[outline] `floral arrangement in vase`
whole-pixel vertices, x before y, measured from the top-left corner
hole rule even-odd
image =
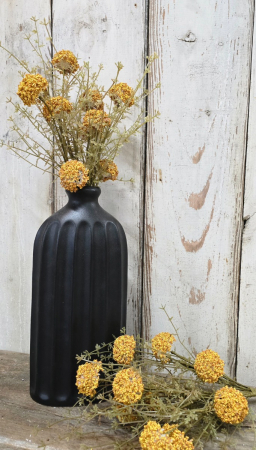
[[[159,111],[152,116],[146,114],[145,110],[141,109],[136,119],[129,128],[121,125],[126,118],[131,117],[131,108],[139,107],[150,93],[144,86],[146,77],[153,62],[157,58],[155,54],[147,58],[148,62],[142,76],[135,87],[131,87],[125,82],[120,82],[119,77],[123,66],[121,62],[116,63],[116,74],[107,90],[98,83],[104,65],[99,64],[97,72],[93,72],[89,62],[80,63],[75,55],[69,50],[57,50],[53,44],[49,29],[49,25],[45,20],[40,23],[45,29],[54,52],[53,58],[49,59],[43,53],[44,44],[41,43],[38,28],[38,20],[33,17],[34,27],[31,34],[25,36],[41,62],[34,67],[29,67],[28,63],[20,59],[0,44],[3,49],[20,64],[22,69],[19,73],[22,77],[17,93],[21,100],[21,104],[10,98],[6,101],[14,106],[16,116],[26,119],[38,135],[37,140],[32,133],[23,130],[12,115],[9,119],[12,124],[11,129],[16,135],[14,139],[7,142],[0,140],[0,145],[5,145],[20,158],[27,160],[33,165],[42,169],[39,162],[43,161],[44,165],[43,170],[60,177],[61,184],[67,190],[74,192],[86,186],[98,186],[100,182],[117,179],[119,171],[114,161],[122,146],[133,136],[140,132],[143,126],[148,122],[159,116]],[[153,90],[160,86],[156,85]]]
[[[195,356],[185,347],[172,320],[168,315],[165,307],[162,307],[175,333],[161,332],[148,341],[141,338],[128,335],[122,330],[123,334],[108,344],[97,345],[93,352],[86,351],[76,359],[83,364],[77,369],[76,385],[83,398],[79,402],[82,406],[85,400],[90,402],[82,416],[82,421],[89,421],[95,418],[104,417],[111,420],[114,429],[127,428],[132,433],[125,439],[117,440],[113,448],[120,449],[140,448],[144,450],[184,450],[203,449],[205,442],[216,439],[218,431],[224,431],[228,440],[249,414],[248,398],[256,397],[256,389],[244,385],[226,375],[224,371],[224,362],[216,351],[209,349],[202,351]],[[177,339],[186,352],[186,356],[178,354],[172,347]],[[91,406],[91,401],[96,398],[100,402]],[[220,448],[229,448],[220,440]],[[106,349],[112,353],[106,357]]]
[[[157,55],[149,56],[144,72],[134,87],[119,79],[123,66],[119,61],[116,65],[116,73],[109,87],[105,89],[100,83],[102,64],[95,73],[88,62],[82,62],[69,50],[57,50],[52,40],[49,25],[45,20],[39,23],[46,31],[50,45],[50,53],[41,41],[37,19],[32,18],[34,28],[31,34],[25,36],[39,60],[38,64],[32,67],[0,44],[1,48],[19,63],[21,78],[17,92],[20,101],[7,100],[14,108],[14,115],[9,118],[11,125],[9,139],[0,143],[33,166],[51,174],[53,180],[60,178],[60,183],[67,191],[68,203],[44,222],[39,229],[34,242],[33,260],[30,354],[30,396],[38,403],[53,406],[73,406],[78,397],[75,381],[77,365],[75,357],[86,348],[92,351],[98,341],[108,342],[126,323],[128,256],[126,236],[121,224],[98,204],[100,193],[99,183],[118,179],[118,168],[114,161],[122,146],[141,130],[146,123],[159,116],[158,111],[151,117],[143,108],[144,100],[151,93],[145,88],[147,75]],[[61,383],[56,382],[60,371],[62,375]]]

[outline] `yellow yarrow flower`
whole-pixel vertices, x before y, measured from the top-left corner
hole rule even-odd
[[[115,181],[117,179],[119,172],[117,166],[113,161],[109,161],[105,159],[104,160],[100,160],[100,164],[104,172],[104,176],[102,181],[105,182],[109,180]]]
[[[62,112],[70,113],[72,109],[72,104],[66,99],[61,96],[56,96],[58,97],[53,97],[49,100],[46,101],[46,105],[44,105],[42,113],[45,118],[48,122],[55,116],[61,113]]]
[[[143,393],[144,387],[141,377],[139,373],[134,371],[131,367],[127,369],[124,369],[117,373],[114,379],[113,383],[113,387],[114,399],[118,402],[128,405],[138,402],[141,398]]]
[[[111,120],[107,113],[103,112],[105,111],[92,109],[88,111],[87,112],[83,119],[83,129],[88,133],[90,129],[94,129],[100,131],[101,131],[106,127],[110,127],[111,123]]]
[[[133,361],[134,357],[135,350],[136,344],[135,340],[133,336],[125,335],[123,335],[115,339],[113,349],[113,357],[116,362],[120,364],[129,364]]]
[[[103,371],[102,362],[95,360],[92,362],[88,362],[78,367],[76,378],[76,384],[79,393],[90,397],[94,397],[96,393],[96,390],[98,386],[99,382],[100,371]]]
[[[130,107],[134,104],[134,91],[128,84],[124,83],[119,83],[115,85],[109,90],[109,96],[114,102],[116,106],[120,106],[122,102],[123,103]]]
[[[103,110],[104,105],[103,100],[102,94],[97,90],[93,90],[89,89],[88,91],[83,93],[81,97],[82,110],[84,111],[93,110]]]
[[[216,415],[220,418],[222,422],[228,423],[234,425],[243,422],[249,411],[248,404],[247,400],[241,392],[236,389],[231,387],[226,386],[216,391],[214,398],[214,408]]]
[[[82,162],[75,160],[71,160],[64,163],[61,167],[59,173],[61,185],[67,190],[71,192],[76,192],[84,187],[89,179],[88,175],[89,171]]]
[[[149,421],[145,426],[139,438],[140,443],[142,450],[193,450],[194,448],[193,442],[182,432],[178,430],[177,425],[164,424],[163,428],[159,423],[153,421]]]
[[[171,348],[174,341],[176,341],[175,337],[171,334],[167,332],[162,332],[158,334],[152,339],[152,350],[155,357],[165,363],[169,362],[169,358],[166,357],[166,353],[171,351]]]
[[[36,102],[40,94],[47,90],[48,86],[48,82],[47,81],[42,75],[38,74],[34,75],[35,74],[26,74],[20,83],[18,87],[17,95],[19,96],[25,105],[30,106],[33,104],[36,104]]]
[[[217,353],[212,350],[208,349],[208,350],[203,351],[198,354],[195,359],[194,368],[198,377],[203,381],[207,383],[213,383],[217,382],[220,377],[224,375],[224,362]]]
[[[70,74],[75,72],[78,70],[79,66],[77,59],[73,53],[71,51],[67,50],[61,50],[55,54],[52,60],[52,65],[57,68],[58,71],[65,74]]]

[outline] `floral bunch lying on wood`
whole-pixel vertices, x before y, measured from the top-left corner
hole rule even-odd
[[[80,365],[77,372],[76,385],[82,397],[79,401],[79,405],[89,402],[82,414],[84,420],[103,417],[110,419],[115,429],[125,427],[131,430],[131,438],[124,442],[116,443],[116,448],[134,448],[134,442],[139,439],[140,448],[146,450],[184,450],[203,449],[204,443],[216,437],[218,431],[222,429],[229,430],[240,425],[249,414],[248,398],[256,396],[256,389],[241,384],[224,373],[224,362],[217,353],[209,349],[201,352],[195,358],[180,340],[177,330],[173,324],[172,319],[167,316],[174,329],[175,333],[161,332],[150,341],[123,334],[108,344],[97,345],[93,352],[85,352],[77,358]],[[177,338],[187,352],[187,356],[183,356],[175,352],[172,347]],[[97,403],[92,402],[97,398]]]
[[[145,104],[145,98],[151,93],[145,88],[147,75],[156,56],[155,54],[149,57],[144,72],[135,87],[131,87],[125,82],[120,82],[119,77],[123,66],[121,62],[116,63],[116,73],[108,89],[99,84],[103,67],[101,63],[95,73],[88,62],[79,62],[76,56],[69,50],[57,50],[53,44],[48,24],[45,20],[40,23],[46,31],[54,57],[49,58],[40,39],[37,19],[33,18],[34,28],[31,34],[25,36],[39,60],[39,64],[33,67],[13,54],[0,43],[0,47],[19,63],[22,69],[19,73],[22,78],[19,84],[17,94],[23,103],[16,102],[10,98],[6,101],[14,106],[15,118],[10,117],[11,129],[15,137],[9,141],[1,140],[0,145],[5,145],[19,157],[42,169],[40,161],[44,163],[43,171],[58,174],[60,169],[61,183],[65,189],[75,192],[86,185],[95,186],[108,180],[116,180],[118,176],[118,169],[114,161],[121,148],[133,136],[140,132],[144,124],[159,116],[158,111],[152,116],[140,107]],[[25,119],[30,127],[25,131],[20,124],[21,119]],[[156,85],[151,92],[160,86]],[[36,139],[33,132],[36,131]]]

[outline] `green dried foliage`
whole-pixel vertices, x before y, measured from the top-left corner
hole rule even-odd
[[[215,384],[204,383],[197,377],[194,367],[195,358],[185,346],[181,340],[172,320],[167,313],[165,307],[162,307],[174,331],[173,335],[178,339],[188,356],[181,355],[172,350],[166,354],[168,361],[163,362],[155,357],[152,351],[152,343],[137,336],[136,341],[136,352],[133,361],[128,365],[117,364],[113,359],[113,348],[114,342],[106,344],[97,345],[93,352],[86,351],[80,356],[76,356],[79,364],[97,359],[102,361],[104,372],[101,376],[96,396],[92,399],[85,396],[78,401],[80,406],[86,406],[81,411],[82,422],[87,422],[96,418],[101,420],[108,419],[111,423],[114,430],[127,429],[131,432],[126,439],[116,440],[113,448],[120,449],[139,448],[138,439],[147,421],[155,421],[161,424],[178,424],[179,429],[185,432],[193,441],[195,449],[203,449],[206,442],[215,439],[219,432],[223,432],[223,439],[218,438],[219,448],[231,448],[233,434],[241,425],[232,425],[224,424],[215,414],[213,402],[215,392],[224,386],[230,386],[236,388],[247,398],[256,397],[256,389],[241,384],[224,374]],[[132,368],[141,375],[144,387],[143,395],[137,403],[126,405],[116,401],[112,388],[114,378],[119,371],[128,367]],[[248,418],[252,420],[251,412]],[[125,330],[121,330],[124,335]]]
[[[148,61],[143,74],[133,89],[132,97],[134,101],[134,105],[130,107],[128,102],[114,101],[109,97],[110,89],[119,82],[119,77],[123,66],[121,62],[116,63],[116,73],[109,87],[100,86],[100,76],[103,69],[102,63],[95,72],[88,62],[79,62],[79,69],[73,73],[58,70],[52,64],[51,59],[46,56],[46,46],[50,44],[56,52],[50,33],[49,24],[46,20],[39,22],[37,18],[32,17],[34,28],[31,33],[25,36],[39,60],[38,66],[30,67],[28,63],[12,53],[0,43],[0,47],[8,53],[10,58],[14,58],[21,67],[20,74],[22,78],[27,74],[40,74],[48,81],[48,89],[40,94],[36,105],[28,107],[10,98],[6,99],[14,108],[14,115],[9,118],[11,125],[10,130],[15,133],[15,138],[7,141],[1,139],[0,146],[5,146],[20,158],[28,161],[33,166],[37,167],[46,172],[58,174],[59,169],[63,163],[69,160],[78,160],[84,163],[89,170],[89,178],[88,185],[97,186],[105,176],[103,168],[100,164],[101,160],[113,161],[119,153],[122,146],[130,141],[131,137],[141,132],[145,124],[160,116],[158,111],[149,116],[145,110],[145,98],[161,85],[156,85],[150,92],[145,87],[145,80],[157,55],[148,56]],[[104,103],[104,110],[108,115],[111,121],[111,127],[102,127],[100,123],[94,127],[90,126],[88,132],[84,134],[83,123],[86,109],[92,104],[91,92],[95,90],[99,92]],[[64,111],[52,116],[51,120],[47,121],[43,114],[43,107],[49,108],[47,104],[48,99],[60,96],[72,103],[72,110],[68,113]],[[46,43],[40,41],[39,25],[44,28],[46,35]],[[25,119],[29,126],[26,132],[20,124],[21,119]],[[100,104],[95,103],[94,109],[100,108]],[[34,129],[39,138],[35,138]],[[127,118],[130,125],[127,129]],[[40,161],[44,163],[43,170]]]

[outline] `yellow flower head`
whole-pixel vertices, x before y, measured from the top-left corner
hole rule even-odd
[[[120,106],[122,102],[123,103],[130,107],[134,104],[134,92],[132,88],[125,83],[119,83],[115,85],[109,90],[109,96],[114,102],[116,106]]]
[[[214,383],[218,381],[219,377],[223,376],[224,372],[224,362],[217,353],[209,349],[204,351],[203,351],[198,354],[195,359],[194,368],[198,377],[203,381],[207,383]]]
[[[95,360],[92,362],[88,362],[78,367],[76,378],[76,385],[80,394],[91,397],[95,396],[96,392],[99,382],[100,371],[103,371],[102,362]]]
[[[117,166],[113,161],[109,161],[105,159],[104,160],[100,160],[100,164],[104,172],[103,182],[110,180],[114,181],[117,179],[119,171],[118,170]]]
[[[85,91],[81,97],[82,107],[83,112],[84,111],[93,110],[103,110],[104,105],[103,100],[102,94],[97,90],[93,90],[89,89],[86,93]]]
[[[64,163],[61,167],[59,173],[60,178],[62,187],[71,192],[75,192],[79,189],[82,189],[86,184],[89,179],[88,175],[89,171],[82,162],[75,160],[71,160]]]
[[[60,112],[65,112],[70,113],[72,109],[72,104],[66,99],[61,96],[56,96],[58,97],[53,97],[49,100],[46,101],[46,105],[43,108],[43,112],[42,110],[43,115],[48,122],[56,115],[62,113]]]
[[[36,104],[36,102],[40,94],[44,92],[48,87],[48,83],[46,79],[42,76],[39,74],[34,75],[32,74],[26,74],[20,83],[18,87],[17,95],[19,96],[25,105],[30,106],[33,104]]]
[[[55,54],[52,60],[52,65],[57,68],[58,71],[62,73],[69,74],[76,72],[78,70],[79,66],[77,59],[73,53],[71,51],[67,50],[61,50]]]
[[[171,334],[167,332],[162,332],[158,334],[152,339],[152,350],[155,357],[165,363],[169,362],[169,358],[166,357],[166,353],[171,351],[171,348],[174,341],[176,341],[175,337]]]
[[[113,354],[113,357],[116,362],[120,364],[130,364],[132,361],[134,357],[135,350],[136,344],[135,340],[133,336],[125,335],[123,335],[114,340]]]
[[[127,369],[124,369],[117,373],[114,379],[113,383],[113,387],[114,399],[118,402],[128,405],[138,402],[141,398],[143,393],[144,386],[141,377],[139,373],[134,371],[131,367]]]
[[[193,450],[194,448],[193,442],[182,432],[178,430],[177,425],[173,425],[165,424],[162,428],[161,425],[154,421],[149,421],[144,427],[139,439],[142,450]]]
[[[241,392],[236,389],[231,387],[226,386],[216,391],[214,398],[214,409],[216,414],[221,420],[223,422],[231,424],[238,424],[243,422],[249,411],[248,404],[247,400]]]
[[[83,129],[88,133],[90,129],[101,131],[106,127],[110,127],[111,123],[111,119],[109,118],[108,114],[103,111],[104,110],[98,110],[92,109],[88,111],[87,111],[84,117],[83,122]]]

